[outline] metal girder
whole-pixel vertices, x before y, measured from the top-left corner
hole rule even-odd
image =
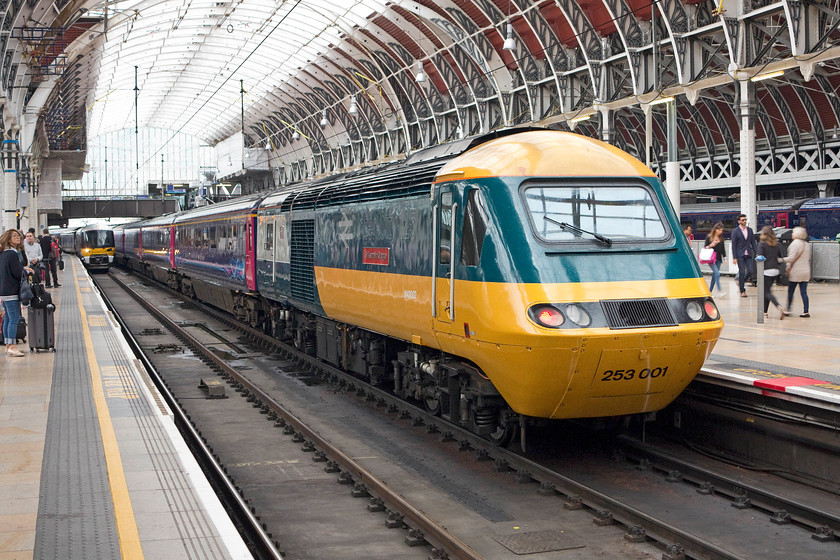
[[[795,149],[799,149],[801,142],[800,133],[796,123],[795,119],[786,99],[774,85],[768,83],[766,89],[776,104],[781,114],[788,131],[789,136]]]
[[[705,105],[711,114],[720,133],[723,139],[729,161],[734,170],[735,150],[735,143],[733,137],[737,135],[730,129],[724,116],[720,108],[720,102],[726,103],[727,107],[732,110],[733,103],[731,99],[723,99],[721,100],[709,100]]]

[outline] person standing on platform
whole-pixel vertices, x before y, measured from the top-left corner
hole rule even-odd
[[[811,276],[811,247],[808,241],[808,235],[806,229],[802,227],[794,227],[792,234],[793,241],[789,247],[784,261],[788,266],[787,273],[789,282],[788,289],[787,310],[791,307],[796,286],[799,285],[801,295],[803,302],[803,313],[799,316],[805,318],[810,317],[809,310],[809,301],[807,293],[807,286]]]
[[[710,294],[717,285],[719,292],[718,297],[724,296],[725,292],[721,291],[722,285],[720,281],[720,266],[726,258],[724,231],[724,227],[722,223],[718,222],[713,227],[710,233],[706,236],[705,243],[705,247],[711,247],[715,252],[715,260],[709,265],[712,270],[712,278],[710,284]]]
[[[690,225],[685,225],[684,228],[684,233],[686,236],[687,240],[692,241],[694,240],[694,236],[692,230],[692,226]]]
[[[19,256],[19,250],[23,248],[21,233],[13,228],[0,235],[0,301],[4,310],[3,323],[3,335],[6,348],[6,355],[12,357],[21,357],[25,355],[15,347],[17,339],[17,330],[21,315],[21,304],[19,298],[20,285],[25,273],[32,273],[32,269],[22,266]]]
[[[747,297],[745,289],[745,284],[748,274],[754,278],[755,276],[755,258],[757,247],[753,230],[747,226],[747,218],[745,214],[740,214],[738,220],[738,225],[731,233],[730,237],[732,244],[733,264],[737,264],[739,268],[738,277],[739,288],[741,297]]]
[[[58,287],[62,286],[58,282],[57,264],[58,256],[53,254],[53,238],[49,233],[49,229],[45,227],[40,242],[42,252],[44,256],[44,262],[47,266],[47,270],[44,275],[45,277],[44,282],[46,288],[50,288],[53,286]],[[50,274],[52,278],[52,286],[50,282]]]
[[[43,261],[43,252],[41,247],[35,238],[34,233],[30,232],[26,232],[24,240],[24,250],[30,265],[36,265],[42,261]]]
[[[772,227],[768,225],[762,228],[757,253],[765,257],[764,270],[764,310],[765,318],[768,314],[769,305],[771,302],[780,310],[780,320],[789,314],[786,308],[783,308],[772,293],[771,289],[773,284],[780,275],[781,249]]]

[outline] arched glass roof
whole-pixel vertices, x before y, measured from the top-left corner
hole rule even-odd
[[[503,0],[287,0],[279,3],[262,0],[124,0],[113,2],[64,3],[58,16],[51,0],[10,3],[4,26],[13,19],[0,82],[19,113],[41,114],[40,128],[51,151],[83,150],[88,139],[108,131],[135,127],[135,116],[140,127],[161,127],[192,134],[213,145],[244,129],[246,146],[270,148],[270,166],[286,181],[388,158],[449,140],[511,126],[537,124],[599,137],[657,166],[665,162],[667,137],[664,99],[675,98],[679,159],[687,161],[683,175],[712,189],[731,182],[739,171],[739,139],[743,123],[755,130],[756,147],[767,160],[758,169],[810,172],[838,166],[832,151],[840,147],[840,5],[836,1],[803,3],[796,0]],[[61,54],[45,54],[51,45]],[[38,22],[51,28],[32,28]],[[803,159],[802,150],[815,154]]]
[[[126,0],[108,4],[107,38],[102,42],[88,133],[90,137],[113,130],[135,127],[135,66],[137,70],[137,119],[140,126],[163,127],[186,131],[213,143],[238,130],[243,96],[245,111],[263,101],[270,92],[282,88],[292,75],[315,60],[355,27],[363,26],[368,17],[385,9],[384,3],[372,0],[286,1],[279,4],[262,0]]]

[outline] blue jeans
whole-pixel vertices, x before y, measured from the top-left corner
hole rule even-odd
[[[21,317],[21,309],[19,300],[12,300],[8,301],[4,301],[3,306],[5,313],[3,320],[3,332],[4,340],[6,345],[12,345],[16,344],[17,327]]]
[[[714,289],[716,285],[720,292],[722,287],[720,280],[720,270],[719,265],[716,260],[710,265],[712,272],[712,276],[709,289],[711,293]]]
[[[809,299],[807,293],[807,289],[808,281],[803,282],[789,282],[788,289],[788,293],[787,308],[790,309],[797,284],[799,286],[801,295],[803,302],[803,313],[809,313]]]

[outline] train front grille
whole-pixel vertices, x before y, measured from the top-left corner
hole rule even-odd
[[[677,324],[665,298],[636,300],[613,300],[601,302],[610,329],[622,329],[644,327],[676,326]]]

